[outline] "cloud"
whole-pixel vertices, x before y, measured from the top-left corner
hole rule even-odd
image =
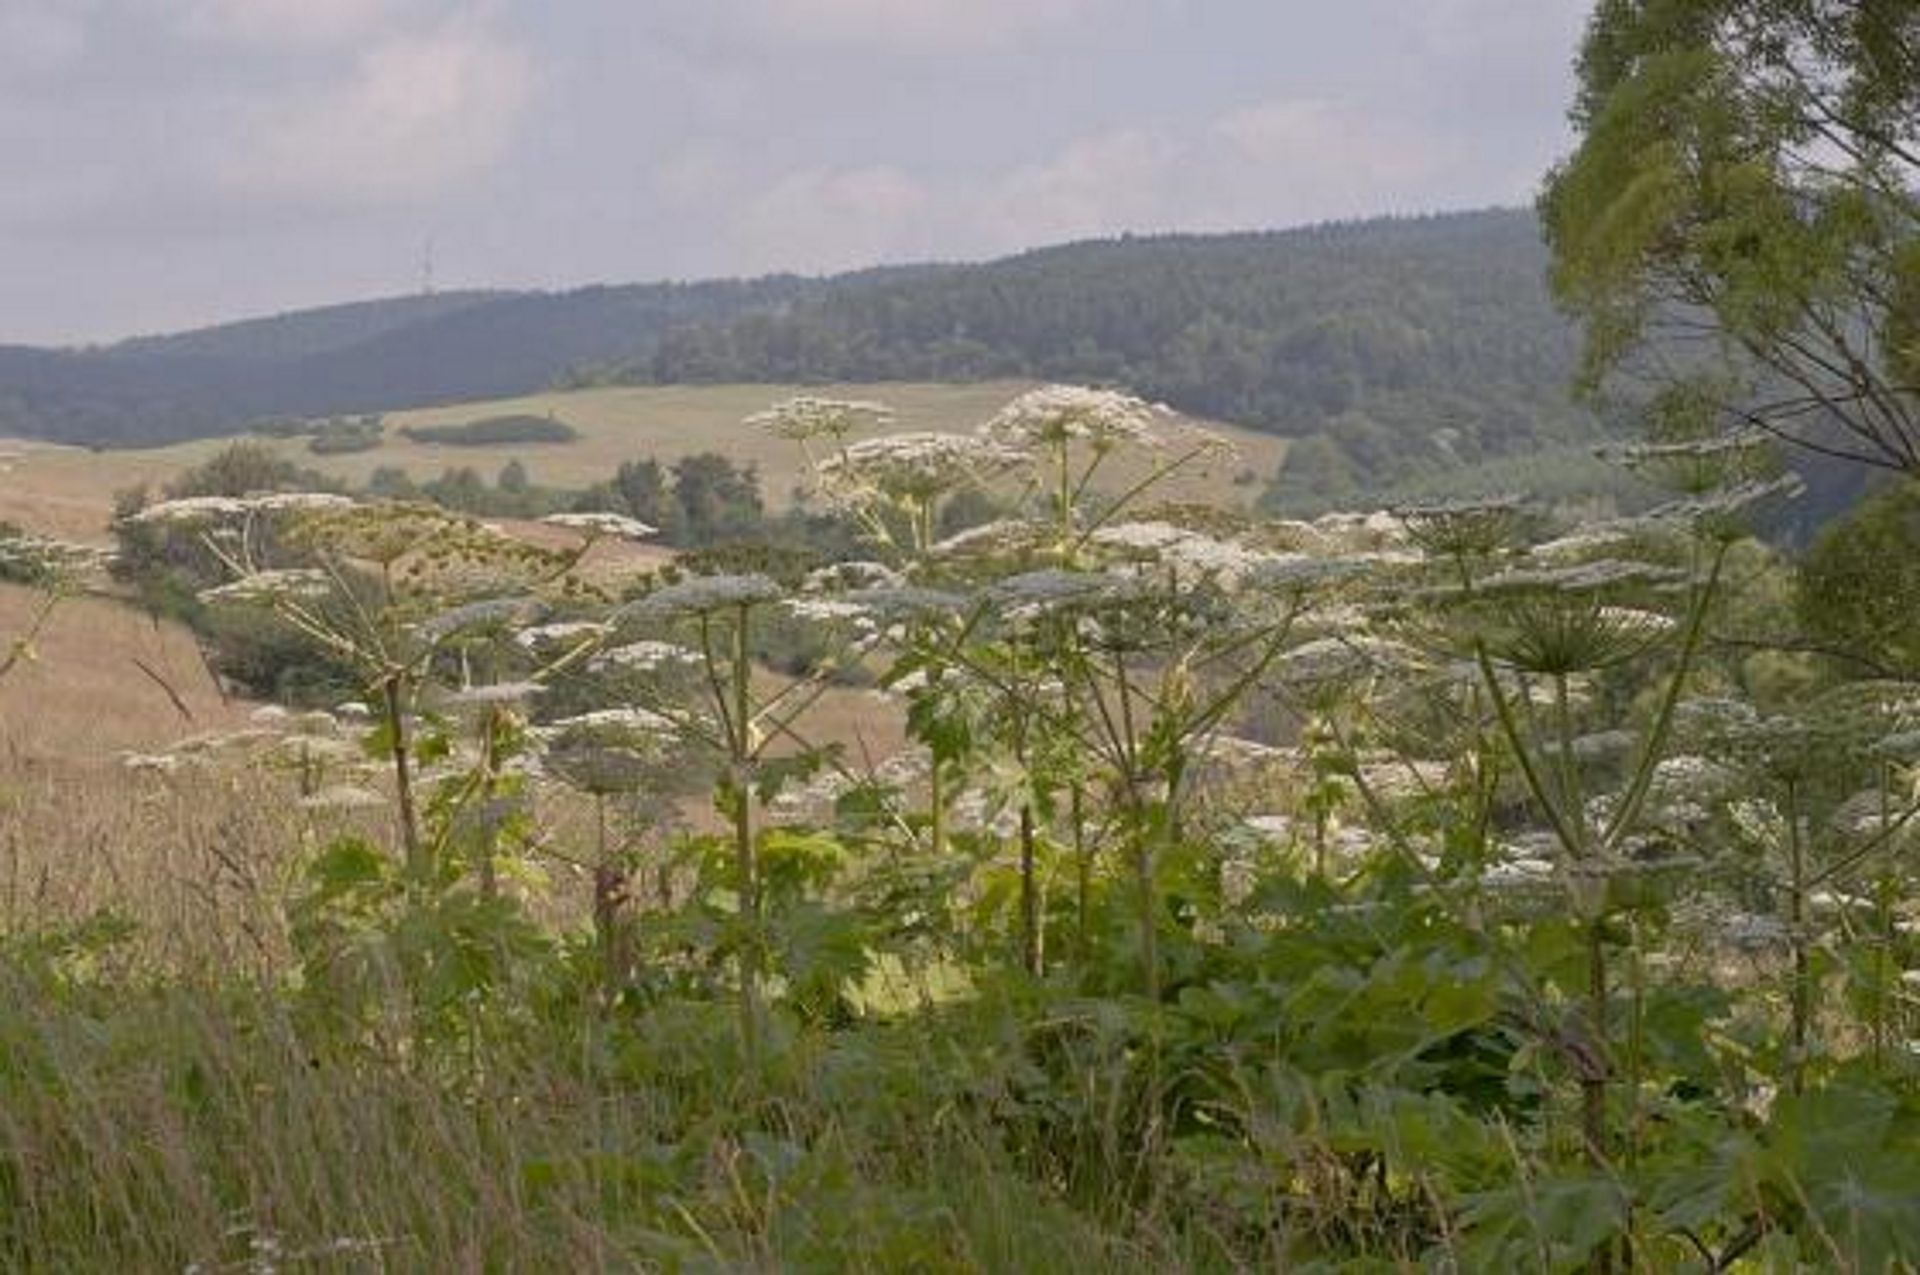
[[[504,154],[533,90],[534,70],[529,56],[474,17],[457,16],[422,34],[385,36],[363,48],[343,79],[310,91],[257,105],[243,119],[230,149],[214,158],[214,169],[224,189],[245,196],[304,200],[327,206],[389,203],[432,195],[486,169]]]
[[[931,192],[921,181],[898,168],[871,166],[840,170],[808,169],[790,173],[739,206],[730,219],[729,235],[742,270],[833,269],[927,252],[920,228],[930,211]]]
[[[245,44],[302,48],[338,46],[366,36],[393,19],[406,0],[187,0],[181,20],[184,30],[195,38]]]
[[[898,260],[993,255],[1051,242],[1134,232],[1267,228],[1392,211],[1423,210],[1474,202],[1477,174],[1455,144],[1403,121],[1374,117],[1350,105],[1322,99],[1277,99],[1247,103],[1195,123],[1109,130],[1075,138],[1046,156],[972,177],[895,165],[794,168],[755,183],[748,168],[709,148],[688,151],[658,166],[654,190],[681,206],[718,211],[724,257],[744,269],[828,271]]]
[[[90,6],[83,0],[0,0],[0,71],[12,75],[47,75],[63,70],[82,57],[87,43],[86,16]]]
[[[1108,0],[741,0],[736,21],[749,30],[758,30],[784,40],[806,43],[935,52],[1003,46],[1035,32],[1081,18]]]

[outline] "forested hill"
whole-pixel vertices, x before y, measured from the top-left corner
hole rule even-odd
[[[650,349],[662,333],[680,324],[786,305],[824,284],[791,276],[763,280],[597,287],[562,293],[471,292],[377,301],[302,312],[81,351],[0,346],[0,434],[109,445],[140,446],[236,432],[262,417],[372,411],[517,394],[546,387],[576,368],[618,362]]]
[[[0,349],[0,432],[133,444],[230,431],[261,415],[363,411],[530,391],[560,381],[664,382],[962,380],[1019,376],[1119,384],[1190,411],[1297,437],[1293,479],[1324,487],[1382,484],[1424,469],[1514,454],[1591,435],[1593,424],[1567,403],[1576,337],[1544,293],[1545,254],[1532,213],[1515,210],[1380,220],[1260,234],[1135,237],[1050,248],[980,265],[895,268],[835,277],[589,289],[561,294],[467,293],[333,308],[80,352]]]
[[[621,379],[648,382],[1039,378],[1118,383],[1191,412],[1313,441],[1297,453],[1298,478],[1339,486],[1354,477],[1376,486],[1428,467],[1471,462],[1592,436],[1593,422],[1570,405],[1568,392],[1577,355],[1575,334],[1545,292],[1546,254],[1532,213],[1506,210],[1343,224],[1272,233],[1128,238],[1047,249],[973,267],[828,289],[779,314],[757,313],[671,330],[649,357],[622,368]]]

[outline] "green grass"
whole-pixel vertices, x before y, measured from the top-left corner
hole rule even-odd
[[[619,1033],[562,1028],[545,1047],[490,1052],[490,1069],[466,1073],[368,1049],[321,1055],[276,999],[239,989],[155,991],[48,985],[0,965],[0,1268],[25,1272],[104,1270],[734,1270],[1112,1271],[1193,1267],[1197,1256],[1121,1208],[1102,1218],[1034,1189],[982,1121],[929,1109],[923,1085],[935,1047],[904,1031],[846,1046],[809,1045],[785,1056],[770,1082],[742,1084],[725,1015],[666,1015]]]

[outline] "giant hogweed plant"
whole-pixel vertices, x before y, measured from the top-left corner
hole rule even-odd
[[[1511,498],[1283,524],[1147,503],[1157,479],[1114,497],[1092,483],[1121,448],[1139,448],[1159,478],[1204,459],[1210,445],[1168,446],[1153,410],[1125,397],[1058,389],[1031,396],[981,435],[849,440],[879,407],[800,399],[761,419],[813,449],[821,493],[867,533],[877,562],[834,564],[794,588],[751,573],[633,582],[619,593],[575,581],[595,537],[639,529],[582,523],[574,551],[523,551],[464,521],[391,505],[252,511],[213,544],[237,574],[215,602],[263,604],[355,664],[382,714],[402,830],[419,820],[441,889],[390,895],[418,933],[464,943],[465,962],[424,962],[443,1020],[474,1011],[474,989],[547,952],[529,927],[482,944],[499,838],[551,841],[530,825],[531,795],[564,787],[590,800],[594,975],[615,1024],[681,996],[734,1004],[732,1034],[764,1084],[785,1022],[846,1025],[871,1012],[957,1033],[1008,995],[1048,1010],[1003,1041],[1007,1070],[951,1078],[962,1103],[990,1110],[1033,1171],[1103,1208],[1188,1210],[1239,1253],[1569,1269],[1827,1259],[1848,1249],[1905,1261],[1897,1185],[1916,1159],[1901,1143],[1913,979],[1903,851],[1913,813],[1913,712],[1904,687],[1855,685],[1790,706],[1727,704],[1737,686],[1711,628],[1741,581],[1735,545],[1750,505],[1785,493],[1748,437],[1662,444],[1626,457],[1679,492],[1653,515],[1543,537],[1535,513]],[[901,758],[850,758],[813,740],[810,717],[836,677],[874,677],[913,737]],[[653,907],[634,898],[635,840],[675,822],[674,786],[707,775],[724,833],[692,837],[694,888],[675,903],[667,859]],[[933,532],[954,491],[1017,481],[1030,472],[1022,515],[942,541]],[[776,619],[817,627],[833,656],[788,679],[759,666],[755,635]],[[458,721],[475,742],[426,746],[444,772],[423,822],[407,809],[423,719]],[[322,929],[367,901],[360,888],[320,891],[303,919]],[[886,996],[874,973],[916,964],[946,981]],[[256,560],[244,520],[272,514],[281,561]],[[1863,1008],[1864,1037],[1822,1006],[1829,987]],[[356,844],[333,856],[343,880],[375,857]],[[467,860],[444,853],[457,826],[480,848]],[[1741,953],[1759,962],[1749,980],[1724,973]]]

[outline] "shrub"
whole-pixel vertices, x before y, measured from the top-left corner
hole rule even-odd
[[[568,443],[579,439],[578,430],[553,417],[524,414],[507,414],[483,418],[462,424],[402,427],[401,433],[414,442],[455,446],[485,446],[516,443]]]

